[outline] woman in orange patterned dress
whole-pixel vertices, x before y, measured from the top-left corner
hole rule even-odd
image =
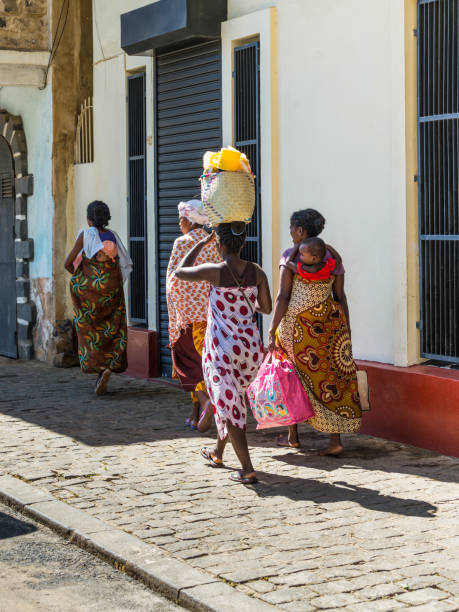
[[[328,276],[308,276],[300,266],[305,263],[302,244],[305,239],[319,236],[326,222],[320,213],[311,208],[292,214],[290,230],[295,246],[284,253],[280,262],[281,272],[280,287],[268,336],[269,350],[273,350],[276,345],[282,348],[296,367],[315,414],[308,422],[318,431],[330,434],[330,445],[320,453],[338,456],[343,450],[340,434],[357,432],[361,424],[361,417],[355,364],[353,358],[350,334],[348,305],[344,289],[344,270],[339,255],[329,245],[325,245],[325,254],[321,261],[322,269],[329,267]],[[299,448],[300,444],[296,425],[289,427],[288,440],[278,440],[278,445]]]
[[[175,240],[169,262],[166,279],[166,291],[169,319],[169,337],[175,376],[179,379],[184,390],[191,392],[193,407],[192,416],[186,420],[187,425],[202,432],[210,428],[213,415],[212,408],[204,382],[202,366],[202,350],[206,328],[210,285],[206,282],[189,283],[179,280],[174,274],[179,263],[196,244],[208,236],[203,226],[209,224],[200,200],[191,200],[178,205],[180,229],[183,235]],[[221,263],[221,258],[214,238],[202,249],[194,264],[211,263]]]

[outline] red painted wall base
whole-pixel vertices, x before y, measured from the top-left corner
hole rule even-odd
[[[368,434],[416,446],[452,456],[459,457],[459,371],[429,366],[415,366],[404,368],[373,362],[357,361],[359,367],[367,371],[370,390],[370,398],[372,410],[363,417],[362,433]]]
[[[155,331],[142,328],[128,327],[128,346],[127,350],[128,368],[124,374],[137,378],[153,378],[158,376],[157,332]]]

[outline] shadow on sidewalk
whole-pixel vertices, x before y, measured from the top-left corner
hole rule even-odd
[[[322,472],[332,472],[336,470],[361,470],[391,474],[402,474],[427,478],[436,481],[459,484],[459,459],[443,455],[422,449],[365,435],[354,434],[343,436],[345,451],[338,457],[319,456],[317,451],[327,446],[328,438],[326,434],[317,432],[307,425],[300,425],[301,449],[282,449],[275,444],[278,433],[285,434],[285,428],[281,430],[267,430],[256,432],[252,424],[249,429],[249,446],[262,447],[273,450],[272,459],[300,467],[304,466]]]
[[[176,439],[193,440],[197,443],[209,444],[209,438],[216,438],[214,426],[207,434],[201,435],[185,426],[184,422],[191,409],[190,396],[166,384],[113,376],[106,396],[98,398],[94,394],[95,376],[83,375],[78,369],[60,370],[39,362],[22,362],[0,359],[0,413],[43,428],[39,435],[45,440],[53,440],[53,434],[46,435],[43,430],[70,437],[77,442],[96,447],[151,443]],[[299,467],[304,466],[321,474],[341,469],[340,478],[343,470],[358,470],[383,473],[374,480],[384,480],[384,474],[401,474],[419,476],[442,482],[459,483],[459,460],[412,447],[368,436],[350,435],[345,437],[345,452],[339,458],[323,457],[309,451],[281,451],[274,442],[279,432],[275,430],[255,431],[256,424],[249,412],[248,425],[249,445],[255,447],[270,459]],[[326,445],[327,436],[316,432],[308,426],[301,425],[300,435],[305,448],[312,447],[316,449]],[[297,487],[305,488],[305,480],[297,479]],[[375,494],[373,490],[369,495],[372,500]]]
[[[294,501],[308,501],[320,504],[346,501],[358,504],[364,508],[378,512],[384,512],[406,516],[427,517],[434,517],[437,507],[427,502],[412,499],[400,498],[383,494],[376,490],[358,486],[342,481],[338,481],[332,484],[312,479],[304,479],[258,471],[259,483],[252,488],[259,497],[286,497]]]
[[[199,444],[200,434],[185,425],[185,420],[191,411],[190,396],[166,384],[135,380],[120,376],[113,376],[109,383],[109,392],[100,398],[94,395],[95,375],[84,375],[76,368],[64,370],[53,368],[41,362],[15,362],[1,359],[0,364],[0,414],[23,421],[90,446],[130,445],[142,442],[146,443],[181,438],[195,438]],[[54,437],[42,435],[46,440]]]

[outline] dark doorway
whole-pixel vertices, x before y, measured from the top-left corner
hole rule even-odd
[[[17,358],[16,311],[16,289],[15,285],[16,279],[14,243],[15,239],[14,230],[15,219],[14,210],[14,172],[13,157],[8,142],[0,135],[0,322],[0,355]]]
[[[133,264],[133,270],[130,282],[130,320],[136,327],[147,327],[148,323],[147,290],[147,212],[146,177],[146,137],[145,126],[146,122],[145,89],[145,73],[143,72],[128,77],[128,171],[129,249]]]
[[[166,273],[172,246],[179,233],[177,204],[181,201],[200,197],[200,177],[202,173],[202,157],[206,150],[218,150],[221,146],[221,43],[217,40],[166,53],[158,53],[156,57],[156,98],[155,103],[156,135],[156,201],[157,235],[158,326],[160,353],[160,375],[167,377],[171,376],[172,365],[168,342],[168,315],[166,299]]]

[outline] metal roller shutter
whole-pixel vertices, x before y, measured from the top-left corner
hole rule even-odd
[[[168,348],[168,318],[165,289],[167,267],[173,243],[179,234],[177,206],[179,201],[200,197],[200,185],[199,178],[202,173],[202,156],[206,150],[218,150],[221,146],[221,43],[217,40],[166,53],[158,53],[156,57],[156,178],[158,287],[158,323],[160,354],[160,368],[162,376],[170,376],[172,367],[170,352]]]

